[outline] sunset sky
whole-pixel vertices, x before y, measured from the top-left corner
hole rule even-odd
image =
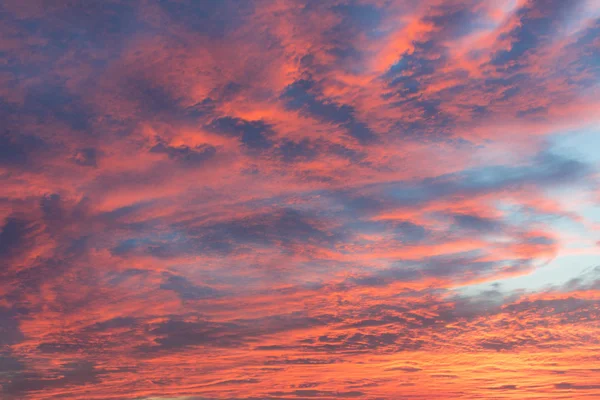
[[[259,399],[600,399],[600,0],[1,0],[0,5],[0,399],[150,400]]]

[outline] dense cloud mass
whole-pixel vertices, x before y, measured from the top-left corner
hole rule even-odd
[[[600,4],[595,0],[406,0],[88,1],[4,0],[0,8],[0,399],[160,400],[243,399],[590,399],[600,397],[600,134]]]

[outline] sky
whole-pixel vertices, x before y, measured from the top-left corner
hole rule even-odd
[[[0,8],[0,399],[150,400],[265,399],[600,399],[600,39],[600,3],[596,0],[218,0],[2,0]]]

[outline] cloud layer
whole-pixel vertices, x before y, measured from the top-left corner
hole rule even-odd
[[[599,143],[600,9],[596,1],[520,0],[336,1],[78,1],[6,0],[0,8],[0,397],[8,399],[337,399],[571,399],[600,397],[600,213],[600,156],[587,154]]]

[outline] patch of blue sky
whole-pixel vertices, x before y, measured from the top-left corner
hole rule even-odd
[[[600,150],[600,129],[596,126],[589,127],[550,136],[549,142],[552,152],[576,159],[592,167],[590,178],[574,185],[549,187],[545,190],[548,197],[558,201],[564,210],[580,217],[576,219],[565,217],[531,213],[520,206],[498,203],[497,207],[505,213],[505,221],[515,226],[522,225],[528,226],[533,222],[544,223],[550,231],[557,236],[560,246],[557,255],[548,262],[540,260],[535,270],[529,274],[466,287],[460,290],[470,293],[491,289],[493,284],[499,284],[502,289],[507,292],[518,290],[534,291],[553,286],[559,286],[583,274],[588,268],[600,265],[600,203],[599,198]]]

